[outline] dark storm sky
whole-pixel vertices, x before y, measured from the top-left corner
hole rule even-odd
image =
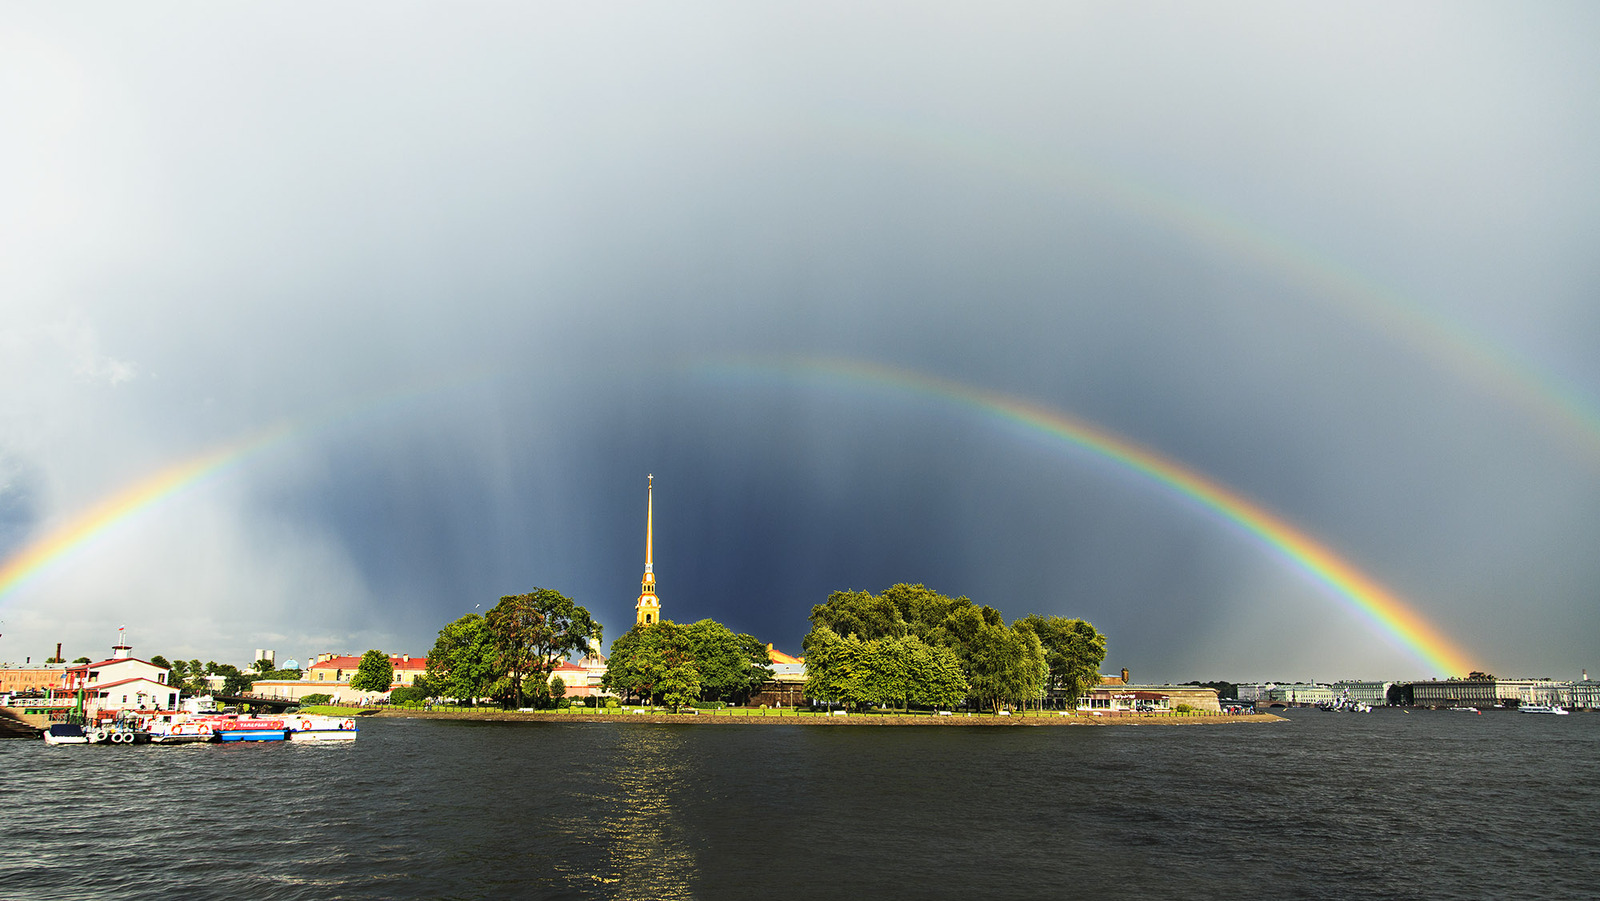
[[[778,359],[841,359],[883,364],[1006,394],[1097,424],[1224,483],[1293,522],[1403,598],[1491,672],[1569,677],[1599,665],[1600,321],[1597,16],[1588,5],[1155,6],[874,4],[782,6],[358,5],[11,8],[0,31],[0,305],[0,556],[19,552],[99,500],[165,467],[288,420],[294,435],[130,518],[0,601],[0,659],[102,651],[125,622],[137,652],[241,660],[252,650],[426,652],[442,623],[508,593],[554,586],[593,610],[613,638],[629,625],[642,562],[645,474],[657,475],[657,566],[665,614],[684,622],[709,616],[797,652],[809,608],[833,590],[918,582],[1003,609],[1086,617],[1110,635],[1108,663],[1156,680],[1444,676],[1267,549],[1159,484],[1062,443],[936,399],[773,372]]]

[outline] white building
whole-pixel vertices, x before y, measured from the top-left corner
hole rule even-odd
[[[177,709],[179,688],[166,684],[169,672],[166,668],[132,656],[130,646],[119,645],[114,647],[112,657],[98,662],[69,667],[63,670],[61,693],[72,695],[83,692],[87,707],[107,710],[131,708]]]

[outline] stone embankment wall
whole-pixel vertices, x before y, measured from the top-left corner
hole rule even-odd
[[[1185,725],[1218,725],[1281,722],[1284,718],[1269,714],[1189,716],[1131,714],[1105,717],[1081,716],[972,716],[949,716],[856,714],[848,716],[743,715],[737,716],[652,713],[582,714],[552,712],[527,712],[487,709],[436,711],[382,708],[378,716],[504,722],[601,723],[644,723],[690,725],[891,726],[1023,727],[1048,726]]]

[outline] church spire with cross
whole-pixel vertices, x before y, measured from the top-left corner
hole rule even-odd
[[[653,571],[652,553],[653,533],[653,473],[647,477],[647,520],[645,565],[641,585],[641,593],[636,604],[636,625],[650,625],[660,621],[660,603],[656,593],[655,577]]]

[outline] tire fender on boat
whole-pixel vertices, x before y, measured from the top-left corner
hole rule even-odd
[[[104,730],[96,729],[90,732],[89,735],[90,740],[95,743],[100,743],[105,741],[107,737],[107,734]]]

